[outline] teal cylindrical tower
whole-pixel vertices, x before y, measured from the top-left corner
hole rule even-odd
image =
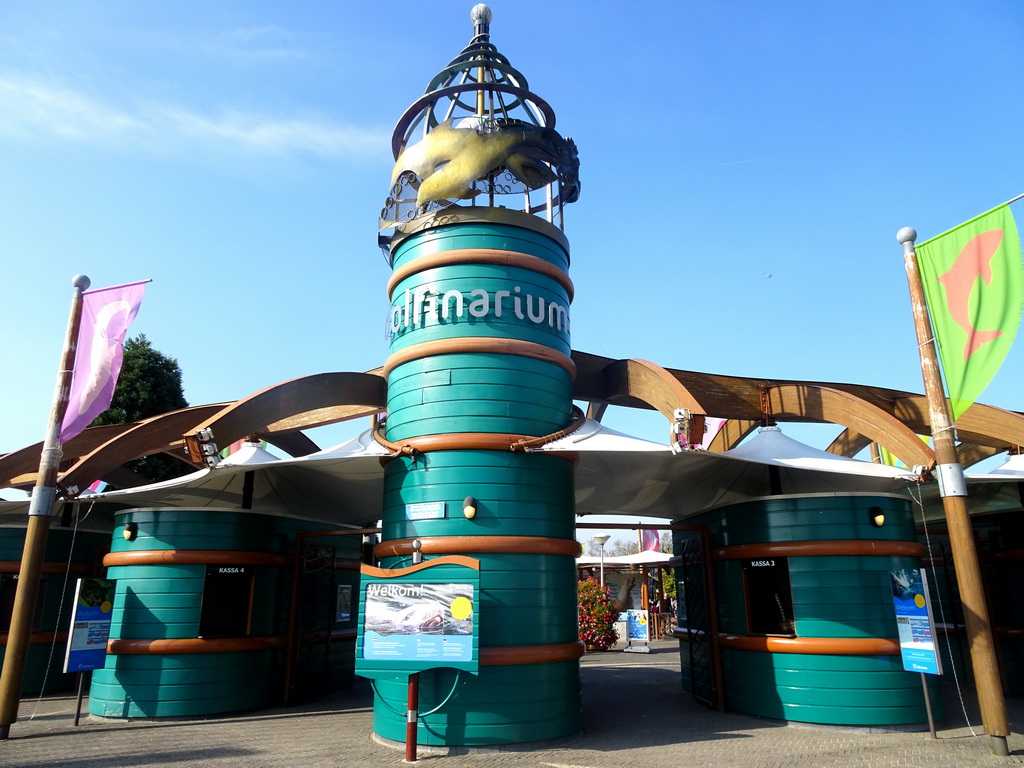
[[[324,530],[321,522],[260,513],[248,509],[203,507],[130,509],[117,514],[110,553],[104,558],[108,578],[117,580],[105,668],[93,671],[88,710],[93,715],[121,718],[147,718],[201,716],[271,706],[281,702],[285,692],[289,631],[296,591],[305,593],[306,602],[318,602],[327,615],[319,667],[312,671],[324,692],[350,685],[354,668],[354,617],[335,614],[337,587],[352,586],[354,571],[334,573],[336,566],[358,561],[361,538],[336,536],[323,541],[331,547],[326,582],[301,581],[300,590],[293,590],[293,577],[303,578],[296,567],[295,546],[301,532]],[[289,681],[292,691],[302,686],[304,673],[296,665]]]
[[[848,726],[896,726],[925,723],[927,716],[919,675],[903,669],[889,572],[920,567],[924,549],[917,543],[910,501],[894,495],[839,493],[772,497],[722,506],[684,522],[707,528],[717,626],[725,707],[750,714],[793,721]],[[679,630],[683,687],[695,694],[704,675],[699,654],[691,654],[690,642],[699,641],[699,616],[686,615],[686,630]],[[677,554],[693,532],[675,531]],[[682,585],[687,605],[698,595],[686,594],[691,585]],[[937,715],[941,715],[941,697],[933,696]]]
[[[391,193],[383,211],[381,243],[394,271],[388,286],[391,348],[385,368],[388,384],[387,418],[377,435],[395,454],[386,464],[382,541],[378,548],[384,568],[407,566],[415,539],[426,558],[466,554],[480,561],[480,592],[475,619],[480,628],[480,672],[475,676],[440,669],[421,673],[418,743],[447,746],[518,743],[566,736],[580,730],[581,708],[576,593],[573,463],[566,459],[529,450],[580,421],[573,411],[569,308],[572,297],[568,244],[561,230],[563,205],[578,197],[578,165],[574,144],[554,131],[554,114],[489,42],[490,10],[480,4],[473,9],[474,39],[433,81],[398,123],[393,144],[396,160]],[[405,741],[405,679],[377,682],[374,727],[378,737]]]
[[[74,530],[55,526],[50,530],[46,547],[21,690],[22,696],[73,689],[76,675],[62,672],[71,607],[78,578],[96,575],[100,565],[100,559],[109,539],[106,533],[93,530]],[[0,526],[0,663],[4,656],[25,537],[25,525]]]

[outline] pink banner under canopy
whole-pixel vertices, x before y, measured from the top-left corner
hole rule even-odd
[[[641,532],[641,551],[659,551],[659,533],[657,530],[643,529]]]
[[[122,364],[123,344],[128,328],[138,313],[145,286],[145,282],[141,282],[90,291],[83,293],[82,319],[69,401],[61,429],[60,442],[66,442],[79,434],[99,415],[109,408]]]

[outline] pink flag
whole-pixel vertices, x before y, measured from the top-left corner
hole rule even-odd
[[[138,312],[145,286],[142,282],[83,292],[82,318],[69,401],[61,429],[60,442],[66,442],[79,434],[100,414],[109,408],[122,363],[123,343],[129,326]]]
[[[656,530],[643,529],[641,532],[641,551],[659,551],[659,532]]]

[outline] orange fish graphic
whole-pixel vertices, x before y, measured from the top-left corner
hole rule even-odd
[[[985,285],[990,285],[992,277],[991,260],[998,250],[1005,232],[999,229],[984,232],[974,237],[965,245],[948,271],[938,278],[945,288],[947,308],[952,318],[968,334],[962,355],[965,361],[984,344],[1002,335],[1003,331],[995,329],[983,330],[976,329],[972,324],[969,311],[970,297],[979,276],[984,280]]]

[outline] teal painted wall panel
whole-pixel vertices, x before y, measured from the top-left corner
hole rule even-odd
[[[402,457],[389,462],[385,468],[385,489],[383,507],[383,536],[385,540],[410,538],[418,536],[472,535],[530,536],[574,539],[575,520],[562,513],[574,504],[572,464],[564,459],[547,455],[488,451],[432,452],[416,458]],[[406,505],[442,501],[446,506],[444,519],[406,521]],[[477,515],[468,521],[462,514],[463,502],[468,495],[477,499]]]
[[[437,228],[421,233],[405,241],[393,253],[395,269],[416,258],[443,251],[468,248],[491,248],[531,254],[567,270],[569,263],[568,253],[559,244],[542,234],[515,226],[475,222],[467,228],[462,224]]]
[[[567,726],[579,731],[582,718],[582,704],[577,662],[557,662],[552,664],[481,667],[479,677],[466,676],[450,702],[440,711],[423,719],[418,728],[418,742],[425,745],[459,744],[476,745],[540,740],[559,737]],[[432,709],[452,688],[455,682],[453,673],[440,670],[421,674],[420,711]],[[405,740],[405,719],[377,701],[375,705],[374,729],[380,736],[398,741]],[[401,700],[405,695],[405,684],[379,681],[378,689],[386,699]],[[496,692],[501,693],[501,705],[496,707],[493,697]]]
[[[482,265],[450,266],[417,273],[399,283],[393,292],[389,314],[392,350],[396,351],[412,344],[446,338],[479,337],[516,338],[543,344],[569,354],[568,296],[564,288],[554,279],[522,269]],[[500,278],[502,272],[509,272],[509,279]]]
[[[281,650],[209,654],[109,655],[105,669],[94,671],[89,712],[103,716],[128,717],[169,717],[205,715],[257,708],[279,703],[283,692],[284,654]],[[144,510],[120,513],[112,544],[113,551],[190,550],[239,551],[291,555],[297,531],[321,529],[324,524],[236,510]],[[118,581],[113,610],[112,639],[198,638],[206,568],[205,564],[148,564],[110,567],[107,574]],[[286,635],[291,597],[291,563],[278,566],[246,566],[253,579],[253,602],[250,617],[250,636]],[[351,683],[354,667],[353,640],[332,644],[329,677],[332,691]],[[359,536],[323,539],[336,549],[338,558],[358,559],[361,541]],[[120,535],[126,522],[138,523],[138,536],[130,543]],[[354,572],[338,572],[337,583],[351,583],[359,576]],[[209,564],[217,564],[217,554],[211,555]]]
[[[417,391],[412,388],[394,392],[396,402],[393,408],[389,399],[386,435],[389,440],[395,441],[415,436],[456,432],[485,432],[523,434],[541,436],[560,430],[568,424],[571,413],[571,383],[566,372],[555,364],[507,354],[485,355],[490,361],[504,365],[503,376],[495,383],[444,383],[440,380]],[[406,376],[406,367],[415,370],[436,369],[460,363],[449,361],[450,357],[466,357],[462,356],[437,355],[408,362],[396,367],[391,376]],[[547,370],[543,378],[529,377],[522,369],[523,360],[530,360]],[[486,368],[489,374],[496,374],[500,369],[495,366]]]
[[[752,714],[798,721],[847,725],[900,725],[925,722],[926,715],[918,677],[903,670],[900,656],[844,656],[759,652],[722,649],[726,706]],[[865,495],[842,496],[826,495],[805,497],[780,497],[724,506],[687,522],[709,525],[711,548],[772,542],[831,541],[913,541],[916,534],[908,501],[896,497]],[[918,558],[885,556],[788,556],[788,560],[796,638],[897,638],[888,574],[891,569],[921,566]],[[716,594],[720,633],[748,634],[742,559],[717,561],[714,565]],[[887,522],[879,528],[870,522],[876,507],[882,511]],[[684,687],[690,686],[688,662],[685,658],[682,678]],[[680,642],[685,655],[686,640]]]
[[[903,671],[900,656],[877,656],[867,657],[761,653],[724,648],[724,674],[733,683],[727,687],[727,707],[752,714],[796,721],[848,725],[904,725],[923,723],[923,698],[918,677]],[[913,678],[914,685],[907,685],[907,677]],[[887,719],[877,720],[883,714]]]
[[[79,575],[63,573],[68,562],[78,565],[96,565],[109,543],[109,536],[91,531],[74,531],[61,527],[54,521],[48,533],[43,559],[61,570],[42,574],[38,599],[41,603],[38,628],[40,632],[66,631],[69,624],[74,593]],[[66,645],[62,640],[54,647],[50,643],[30,645],[26,657],[21,690],[22,695],[32,695],[70,690],[74,688],[76,675],[62,673]],[[20,563],[24,552],[25,528],[20,526],[0,526],[0,561]],[[4,657],[6,646],[0,643],[0,665]]]

